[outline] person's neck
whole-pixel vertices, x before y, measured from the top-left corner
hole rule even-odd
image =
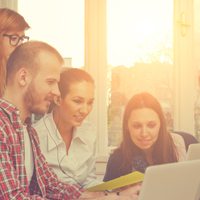
[[[150,165],[154,164],[153,161],[152,153],[152,149],[148,149],[144,151],[145,156],[147,161]]]
[[[60,118],[59,112],[56,110],[54,110],[53,113],[53,118],[57,128],[59,131],[62,137],[66,136],[67,135],[72,135],[73,133],[73,128],[72,126],[67,124],[62,118],[61,116]]]
[[[30,116],[30,114],[27,110],[24,104],[24,103],[23,99],[21,95],[11,90],[6,89],[3,96],[3,99],[7,100],[9,102],[15,106],[16,106],[19,111],[20,118],[23,124],[25,122],[26,118]]]
[[[53,118],[57,128],[66,146],[66,149],[67,155],[71,144],[71,143],[73,135],[73,127],[68,125],[65,121],[62,120],[62,117],[60,117],[59,112],[58,113],[55,109],[53,112]]]

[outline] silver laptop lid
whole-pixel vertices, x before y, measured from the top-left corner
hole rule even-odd
[[[192,161],[187,161],[160,165],[148,167],[145,173],[144,179],[140,193],[139,200],[199,200],[200,178],[200,160],[194,160]]]
[[[200,143],[196,143],[194,144],[190,144],[187,152],[187,160],[191,160],[200,159]]]

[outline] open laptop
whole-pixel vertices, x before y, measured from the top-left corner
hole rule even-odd
[[[200,143],[196,143],[194,144],[190,144],[187,152],[187,160],[191,160],[200,159]]]
[[[141,190],[139,196],[139,200],[200,200],[200,160],[194,160],[192,161],[187,161],[153,166],[148,167],[145,173],[144,179]]]

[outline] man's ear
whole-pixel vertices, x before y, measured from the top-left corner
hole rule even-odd
[[[61,97],[59,96],[54,95],[53,100],[55,104],[59,106],[61,101]]]
[[[21,87],[25,87],[30,81],[30,72],[27,72],[29,71],[25,68],[21,68],[17,73],[17,77],[18,83],[20,86]]]

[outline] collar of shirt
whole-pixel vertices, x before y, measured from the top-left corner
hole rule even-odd
[[[17,106],[15,106],[6,100],[4,99],[0,99],[0,107],[2,108],[9,118],[11,122],[18,121],[19,117],[19,110],[15,107]]]
[[[64,144],[64,142],[59,132],[53,119],[53,117],[52,113],[48,113],[48,114],[44,116],[44,121],[45,125],[48,130],[47,140],[48,142],[48,151],[50,151],[60,145]],[[73,137],[73,141],[75,140],[79,140],[83,143],[87,145],[88,143],[88,134],[90,134],[90,138],[92,142],[93,141],[95,137],[95,132],[91,133],[91,131],[88,123],[87,122],[83,122],[83,124],[79,127],[78,127],[74,130]]]

